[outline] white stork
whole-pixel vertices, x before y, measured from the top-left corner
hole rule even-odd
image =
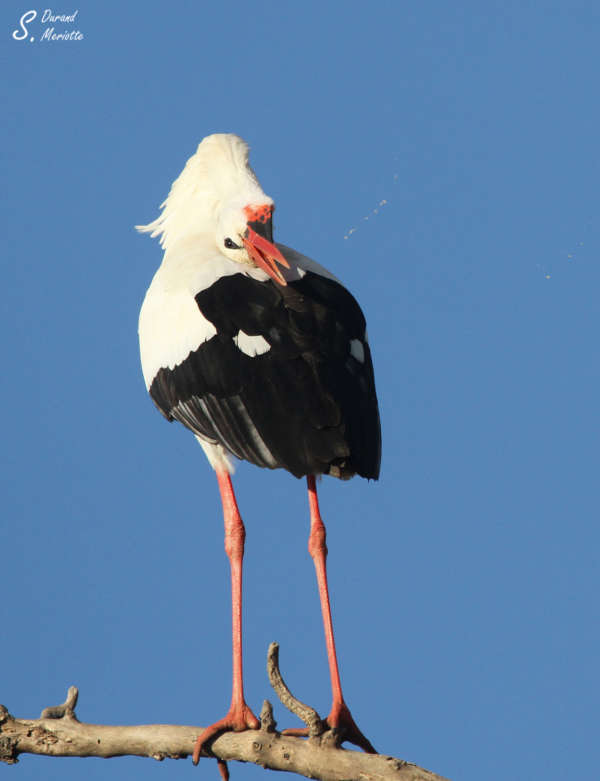
[[[325,530],[319,511],[315,475],[328,474],[345,480],[355,475],[378,479],[381,447],[378,407],[364,317],[355,299],[333,275],[313,261],[284,245],[272,243],[273,201],[263,191],[248,162],[248,145],[235,134],[214,134],[205,138],[172,186],[158,219],[138,229],[159,237],[165,256],[145,296],[139,321],[141,359],[146,386],[155,404],[168,421],[178,420],[194,433],[216,473],[222,500],[225,526],[225,549],[231,564],[233,661],[232,701],[227,715],[203,731],[196,743],[193,760],[197,762],[204,743],[220,731],[257,728],[260,724],[244,700],[242,669],[242,565],[245,531],[231,484],[232,456],[269,469],[284,468],[298,478],[307,476],[310,517],[309,551],[316,569],[332,688],[332,708],[326,721],[330,728],[338,728],[347,740],[372,753],[374,748],[357,727],[343,699],[336,656],[327,584]],[[288,734],[305,734],[304,730],[287,730]]]

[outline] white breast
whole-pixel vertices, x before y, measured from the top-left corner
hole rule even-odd
[[[216,334],[215,326],[202,315],[195,300],[197,293],[209,287],[221,277],[241,273],[246,274],[261,281],[268,281],[268,275],[259,269],[237,263],[223,256],[208,237],[195,235],[179,242],[166,251],[162,264],[156,273],[147,292],[140,312],[139,327],[140,350],[143,375],[148,389],[160,368],[173,368],[183,362],[189,354]]]
[[[140,313],[139,328],[141,363],[147,389],[161,368],[173,368],[180,363],[201,344],[215,335],[216,331],[213,325],[202,316],[193,297],[187,290],[168,291],[162,287],[158,271],[147,293]]]

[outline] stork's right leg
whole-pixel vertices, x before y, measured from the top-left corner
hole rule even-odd
[[[249,728],[256,729],[261,725],[245,702],[243,690],[242,639],[242,567],[245,537],[245,530],[236,501],[229,473],[224,470],[216,470],[223,507],[225,530],[225,550],[230,561],[231,571],[232,603],[232,639],[233,673],[232,698],[229,710],[225,717],[206,728],[197,739],[193,754],[193,762],[197,765],[204,743],[218,733],[227,730],[242,731]]]
[[[332,708],[325,721],[330,728],[337,728],[343,733],[344,739],[358,746],[368,753],[376,753],[375,749],[356,724],[344,700],[342,693],[331,614],[326,565],[327,550],[326,541],[326,531],[320,513],[314,475],[308,475],[307,480],[311,523],[308,548],[315,567],[324,628],[332,691]],[[302,735],[308,734],[305,728],[283,730],[285,734]]]

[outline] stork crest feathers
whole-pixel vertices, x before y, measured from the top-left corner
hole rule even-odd
[[[270,200],[264,193],[248,161],[249,148],[246,142],[237,135],[220,133],[207,136],[200,143],[195,154],[190,157],[181,173],[172,185],[169,194],[160,207],[162,211],[156,219],[148,224],[135,226],[138,231],[148,233],[153,237],[160,236],[160,245],[167,250],[179,239],[190,234],[211,231],[214,227],[219,210],[234,202],[241,207],[250,203],[263,203]]]

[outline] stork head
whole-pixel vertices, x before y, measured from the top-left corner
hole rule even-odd
[[[275,281],[283,286],[287,284],[277,264],[289,269],[289,264],[273,242],[272,216],[274,209],[273,201],[264,195],[264,201],[258,205],[227,205],[221,212],[217,221],[217,231],[216,236],[217,246],[224,255],[232,260],[261,268]]]
[[[287,284],[277,264],[289,268],[288,263],[273,242],[272,227],[273,201],[263,191],[248,161],[248,146],[241,138],[233,134],[213,134],[202,140],[196,152],[187,162],[181,174],[173,183],[169,195],[162,205],[162,214],[151,223],[137,228],[154,236],[161,235],[161,244],[168,251],[178,240],[200,234],[213,235],[218,249],[224,255],[234,261],[262,269],[275,281],[282,285]]]

